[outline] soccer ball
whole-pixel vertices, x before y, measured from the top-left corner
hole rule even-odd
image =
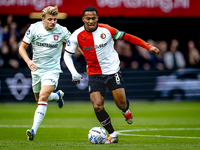
[[[107,138],[107,134],[105,130],[101,127],[94,127],[89,131],[88,136],[88,141],[89,139],[90,143],[95,144],[104,144],[105,143]]]

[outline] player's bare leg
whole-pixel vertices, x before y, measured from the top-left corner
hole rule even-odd
[[[105,111],[104,106],[104,97],[99,93],[101,92],[94,92],[90,94],[90,98],[93,105],[93,107],[95,111],[96,116],[100,123],[107,131],[111,136],[112,138],[111,140],[110,136],[105,143],[117,143],[118,141],[118,137],[111,123],[111,120],[107,112]],[[109,142],[108,140],[109,138]]]
[[[39,100],[39,93],[34,93],[35,99],[37,103]]]
[[[101,96],[100,92],[94,92],[90,94],[90,99],[93,105],[93,107],[96,113],[97,112],[98,112],[102,110],[104,106],[104,97]]]
[[[104,98],[101,94],[100,92],[94,92],[90,94],[90,98],[93,105],[93,107],[95,111],[96,116],[102,126],[106,129],[109,134],[114,134],[112,135],[116,134],[115,137],[117,137],[117,141],[115,138],[115,141],[111,143],[116,143],[118,142],[118,138],[116,132],[115,134],[114,129],[111,123],[111,120],[107,112],[105,111],[104,106]]]
[[[126,99],[125,91],[124,88],[118,88],[120,89],[113,90],[112,93],[114,99],[116,104],[121,111],[125,118],[125,120],[128,124],[132,124],[133,120],[133,117],[129,109],[129,103]]]

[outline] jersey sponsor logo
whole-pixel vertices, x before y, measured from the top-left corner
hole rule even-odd
[[[28,29],[26,33],[26,35],[29,35],[30,33],[30,29]]]
[[[91,50],[105,47],[107,44],[108,43],[104,43],[104,44],[97,45],[88,47],[83,47],[83,50]]]
[[[82,41],[85,41],[87,39],[85,38],[81,38]]]
[[[51,33],[54,34],[61,35],[61,33]]]
[[[104,33],[103,33],[99,36],[103,39],[107,38],[106,37],[106,34]]]
[[[71,43],[69,39],[67,42],[67,46],[70,46],[70,42]]]
[[[52,44],[44,43],[36,42],[36,45],[39,46],[51,48],[57,48],[58,46],[58,44]]]
[[[54,40],[57,41],[58,41],[59,37],[58,35],[54,35]]]

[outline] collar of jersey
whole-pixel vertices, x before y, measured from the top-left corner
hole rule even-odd
[[[85,28],[85,24],[84,26],[84,29],[88,32],[92,32],[96,31],[98,27],[98,22],[97,25],[95,29],[91,31],[89,31]]]

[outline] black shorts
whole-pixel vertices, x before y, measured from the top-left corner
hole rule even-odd
[[[90,74],[88,83],[89,91],[90,95],[93,92],[98,92],[96,91],[100,92],[103,97],[105,97],[106,92],[106,88],[107,88],[111,91],[119,88],[124,88],[124,82],[122,78],[121,77],[121,72],[117,72],[117,73],[110,75],[91,75]]]

